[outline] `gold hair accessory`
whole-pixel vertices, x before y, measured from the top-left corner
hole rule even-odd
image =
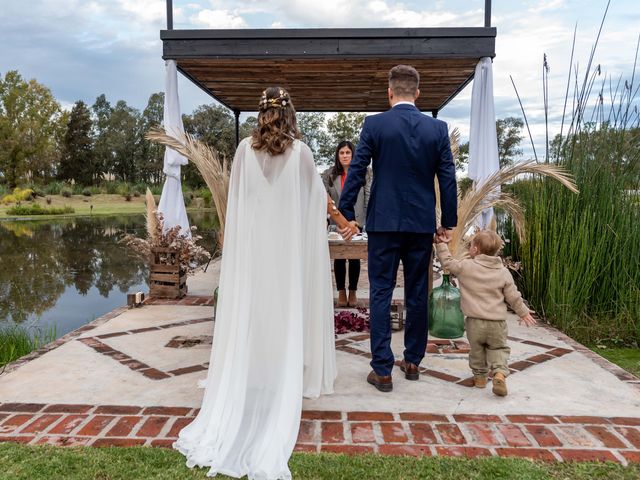
[[[261,99],[259,103],[259,110],[266,110],[270,108],[285,108],[290,101],[290,98],[287,92],[281,89],[279,91],[279,96],[275,98],[267,98],[267,94],[266,90],[262,92]]]

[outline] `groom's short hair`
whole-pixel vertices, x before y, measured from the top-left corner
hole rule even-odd
[[[389,86],[395,95],[405,97],[413,97],[417,92],[419,85],[420,75],[414,67],[407,65],[397,65],[390,70],[388,76],[389,82]]]

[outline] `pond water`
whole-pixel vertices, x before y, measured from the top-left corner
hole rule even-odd
[[[35,333],[45,333],[55,329],[55,336],[59,337],[126,303],[126,294],[138,291],[148,292],[148,267],[145,260],[132,253],[129,248],[118,242],[124,234],[131,233],[141,237],[145,236],[145,222],[142,214],[110,217],[86,217],[40,221],[0,221],[0,328],[13,324],[23,325]],[[201,244],[210,252],[214,247],[218,219],[212,211],[189,212],[190,224],[198,227],[198,234],[202,236]]]

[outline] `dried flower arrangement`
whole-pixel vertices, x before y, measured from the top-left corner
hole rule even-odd
[[[147,132],[146,138],[151,141],[163,145],[176,151],[185,157],[194,164],[202,176],[211,192],[219,222],[218,241],[220,253],[222,249],[226,219],[226,211],[230,177],[230,164],[226,157],[221,158],[215,150],[196,138],[192,135],[180,132],[174,132],[170,135],[166,133],[164,129],[159,127],[153,127]]]
[[[179,225],[164,231],[164,221],[161,213],[157,211],[154,198],[151,192],[147,188],[146,199],[146,222],[147,238],[143,239],[130,234],[124,235],[122,242],[129,246],[133,251],[146,259],[150,258],[153,248],[166,248],[178,252],[181,270],[191,275],[198,271],[211,258],[211,254],[197,243],[202,237],[194,234],[198,227],[191,226],[192,236],[188,238],[181,234]],[[169,255],[160,253],[160,261],[164,260],[169,264]]]

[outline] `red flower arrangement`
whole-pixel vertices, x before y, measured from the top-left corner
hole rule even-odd
[[[342,334],[352,332],[369,332],[369,311],[365,308],[359,308],[356,312],[349,310],[342,310],[334,314],[335,332],[337,334]]]

